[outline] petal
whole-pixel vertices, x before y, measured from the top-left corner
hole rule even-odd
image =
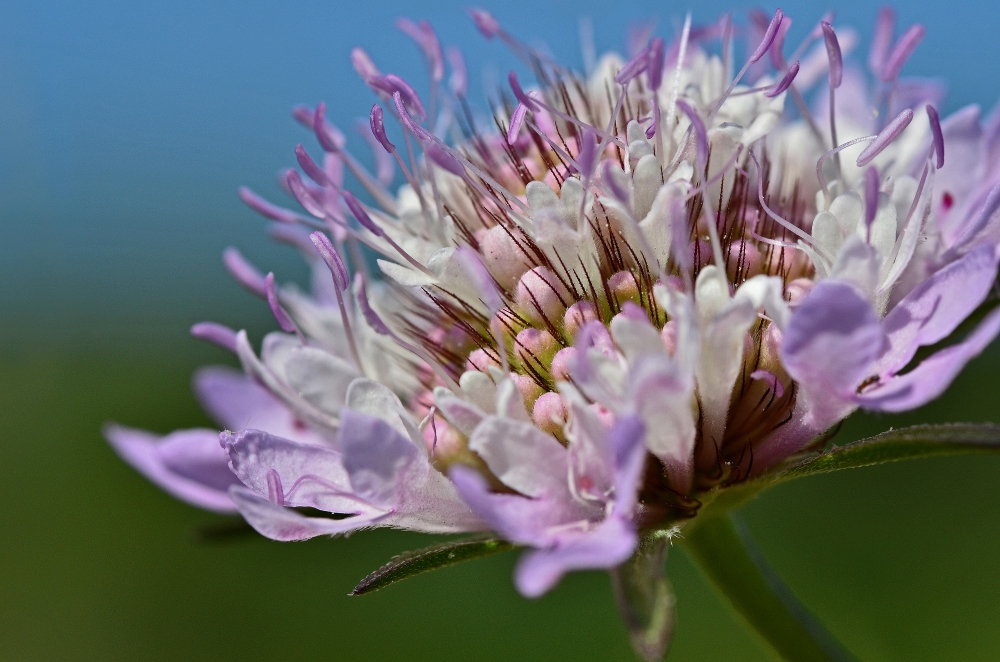
[[[241,372],[224,366],[209,366],[199,369],[194,375],[193,388],[203,408],[225,429],[234,430],[253,428],[265,431],[277,436],[307,443],[324,444],[323,438],[303,423],[284,405],[265,389]]]
[[[632,554],[638,542],[638,538],[633,526],[621,518],[612,516],[591,531],[568,533],[552,547],[525,553],[520,559],[515,570],[515,583],[520,593],[529,598],[539,597],[553,587],[567,571],[575,570],[611,568],[626,561]]]
[[[545,498],[531,499],[516,495],[491,493],[485,479],[476,471],[462,465],[454,465],[449,472],[449,476],[463,502],[492,528],[506,539],[516,543],[537,546],[545,545],[548,541],[547,529],[573,520],[575,513],[569,512],[557,501]]]
[[[375,524],[383,515],[383,513],[357,516],[337,520],[331,519],[306,517],[294,511],[278,505],[241,486],[230,487],[229,495],[232,501],[249,524],[262,535],[271,539],[281,541],[299,541],[322,535],[337,535]]]
[[[105,438],[120,457],[156,485],[173,496],[199,508],[224,513],[235,513],[235,508],[227,493],[228,486],[240,484],[238,478],[229,470],[228,458],[218,445],[218,434],[215,430],[199,429],[177,431],[163,437],[140,430],[109,424],[102,430]]]
[[[471,434],[477,425],[485,418],[486,414],[473,404],[457,396],[445,387],[436,387],[434,391],[434,402],[444,416],[458,431],[467,436]]]
[[[693,379],[679,370],[673,360],[656,357],[649,357],[633,369],[630,375],[629,396],[636,412],[646,427],[645,444],[649,451],[665,463],[672,479],[680,486],[686,485],[690,480],[696,431],[696,417],[693,398],[694,390]]]
[[[886,340],[879,320],[869,302],[849,284],[832,280],[825,280],[816,285],[791,317],[780,350],[781,360],[787,371],[801,386],[812,410],[812,419],[831,423],[850,411],[854,389],[870,372],[875,359],[885,346]]]
[[[400,480],[404,472],[419,456],[418,450],[409,438],[404,436],[382,419],[369,416],[347,409],[342,412],[342,423],[339,433],[339,440],[343,455],[343,466],[349,475],[352,488],[356,494],[377,505],[391,506],[396,503],[401,489]]]
[[[567,450],[553,437],[543,432],[532,424],[494,416],[490,416],[479,425],[469,439],[469,448],[480,455],[497,478],[506,485],[529,497],[565,494],[568,498],[568,461]]]
[[[910,372],[890,379],[882,385],[856,397],[856,401],[863,407],[882,411],[897,412],[919,407],[942,394],[968,361],[980,354],[1000,332],[1000,309],[993,311],[962,343],[942,349],[923,361]]]
[[[890,374],[902,368],[911,360],[919,347],[933,344],[947,337],[964,319],[970,315],[989,293],[996,275],[998,255],[992,246],[982,245],[941,269],[916,287],[888,313],[884,321],[889,343],[889,350],[880,357],[876,367],[879,374]]]
[[[259,430],[249,429],[236,434],[224,431],[219,438],[228,455],[232,470],[244,484],[258,494],[282,505],[311,507],[334,513],[370,513],[375,509],[354,495],[347,472],[342,463],[340,453],[327,447],[299,443],[278,437]]]
[[[265,339],[262,351],[262,359],[266,366],[287,383],[294,392],[321,411],[336,417],[344,404],[347,390],[352,380],[359,376],[356,369],[343,360],[319,348],[302,345],[298,339],[281,334],[269,334]]]

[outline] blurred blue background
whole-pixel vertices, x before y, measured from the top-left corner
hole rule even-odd
[[[99,436],[105,419],[162,431],[206,423],[188,392],[187,381],[195,365],[229,358],[186,338],[191,322],[210,319],[260,332],[271,327],[265,308],[230,282],[219,261],[221,250],[232,243],[283,279],[301,278],[305,271],[291,250],[268,243],[263,222],[235,197],[241,183],[281,201],[274,175],[294,161],[294,144],[313,141],[289,116],[293,104],[327,101],[329,118],[347,132],[364,160],[368,149],[353,133],[354,119],[365,115],[372,98],[349,65],[349,50],[361,44],[381,67],[419,83],[425,80],[415,46],[392,26],[396,15],[430,19],[444,43],[462,47],[470,68],[472,99],[510,67],[513,59],[495,42],[483,41],[458,1],[331,3],[56,1],[0,4],[0,450],[0,660],[247,659],[631,659],[603,575],[576,575],[540,602],[522,601],[510,587],[511,554],[422,577],[369,598],[345,598],[354,582],[398,551],[426,544],[422,538],[389,532],[287,546],[247,537],[209,544],[196,542],[192,532],[213,518],[170,500],[117,460]],[[996,568],[997,460],[965,458],[870,469],[784,487],[747,508],[746,519],[780,573],[851,649],[865,660],[995,659],[1000,640],[995,601],[1000,585]],[[897,7],[900,26],[923,21],[928,34],[903,73],[942,77],[950,88],[945,113],[974,102],[989,110],[1000,95],[994,6],[979,1],[941,5],[914,1]],[[674,3],[539,0],[485,4],[508,29],[575,65],[581,64],[577,19],[590,17],[599,51],[621,47],[630,24],[659,16],[658,33],[670,38],[688,6]],[[675,660],[767,659],[678,550],[669,561],[681,604]],[[941,401],[907,418],[855,418],[845,427],[841,441],[917,420],[997,419],[994,379],[1000,358],[991,348]],[[869,39],[876,6],[869,3],[788,2],[782,7],[795,21],[788,43],[795,43],[826,9]],[[710,0],[690,5],[696,22],[751,7]]]

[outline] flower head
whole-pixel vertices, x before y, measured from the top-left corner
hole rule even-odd
[[[239,282],[266,300],[282,330],[265,337],[258,355],[245,333],[204,326],[199,334],[236,351],[247,377],[228,377],[217,398],[235,405],[241,393],[255,393],[252,411],[224,416],[220,462],[232,469],[228,498],[258,532],[288,541],[381,525],[435,533],[489,530],[530,549],[517,568],[517,587],[528,596],[542,594],[568,569],[617,567],[634,553],[641,531],[677,531],[711,495],[781,466],[858,407],[893,412],[920,406],[943,392],[960,369],[1000,332],[999,313],[991,313],[964,339],[913,365],[918,350],[946,339],[986,298],[997,276],[1000,196],[992,151],[975,108],[938,120],[939,88],[898,78],[924,28],[906,30],[894,43],[883,14],[869,61],[875,86],[846,59],[858,39],[853,31],[822,22],[787,59],[784,40],[790,21],[780,10],[762,24],[737,67],[711,50],[721,37],[723,54],[731,54],[732,25],[685,26],[671,42],[652,37],[628,60],[606,54],[586,78],[525,45],[485,11],[473,10],[474,25],[488,38],[499,38],[534,69],[538,83],[530,87],[511,71],[488,128],[467,109],[464,60],[450,49],[451,95],[441,85],[445,65],[439,41],[428,23],[399,22],[429,62],[433,86],[427,98],[394,73],[383,74],[360,48],[351,55],[359,73],[378,98],[367,123],[379,173],[364,171],[321,106],[294,113],[316,135],[324,157],[315,161],[301,145],[295,152],[305,177],[292,170],[283,181],[305,213],[281,209],[243,189],[243,201],[277,223],[281,236],[299,246],[315,272],[313,294],[276,285],[232,251],[225,261]],[[108,435],[128,460],[177,494],[207,508],[229,502],[186,493],[130,450],[137,441],[118,428]],[[362,185],[367,203],[344,188],[345,166]],[[368,274],[361,249],[375,252],[381,275]],[[394,195],[387,189],[395,162],[406,182]],[[299,506],[348,516],[337,519],[305,516]]]

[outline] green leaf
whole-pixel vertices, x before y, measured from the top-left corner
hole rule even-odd
[[[517,546],[504,540],[484,535],[448,541],[419,550],[404,553],[394,557],[382,567],[365,577],[350,594],[356,596],[373,592],[418,574],[513,549]]]
[[[993,452],[1000,451],[1000,425],[958,423],[938,425],[922,425],[893,430],[819,454],[791,466],[779,475],[782,481],[809,475],[924,457]]]
[[[830,662],[852,659],[812,616],[765,561],[743,528],[735,525],[730,516],[704,518],[700,515],[685,530],[681,541],[691,556],[729,604],[763,640],[780,659],[795,662],[811,661]]]
[[[664,537],[644,536],[637,550],[628,561],[609,571],[619,612],[628,630],[633,647],[638,656],[646,662],[655,662],[663,659],[669,649],[675,625],[675,598],[668,580],[664,574],[664,565],[669,539]]]
[[[785,464],[757,478],[706,495],[699,515],[717,516],[740,507],[764,491],[787,481],[811,475],[925,457],[1000,452],[1000,426],[992,424],[954,423],[956,424],[921,425],[893,430]]]

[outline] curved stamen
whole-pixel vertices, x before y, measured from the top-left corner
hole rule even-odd
[[[855,139],[838,146],[827,152],[817,160],[816,169],[817,178],[825,195],[829,193],[825,176],[823,173],[823,166],[827,160],[845,149],[862,142],[871,141],[877,139],[876,134]]]
[[[363,376],[367,376],[355,340],[350,321],[343,298],[343,293],[349,287],[350,281],[347,269],[335,246],[325,234],[318,232],[310,234],[311,240],[330,271],[334,282],[336,295],[346,337],[351,353],[356,365]]]
[[[859,156],[856,162],[858,167],[864,167],[880,154],[909,124],[912,120],[914,115],[912,109],[906,108],[876,136],[871,145],[865,148]]]
[[[944,163],[944,153],[945,145],[938,112],[933,105],[929,104],[926,107],[932,133],[933,146],[936,157],[936,163],[935,167],[939,169],[943,167]]]

